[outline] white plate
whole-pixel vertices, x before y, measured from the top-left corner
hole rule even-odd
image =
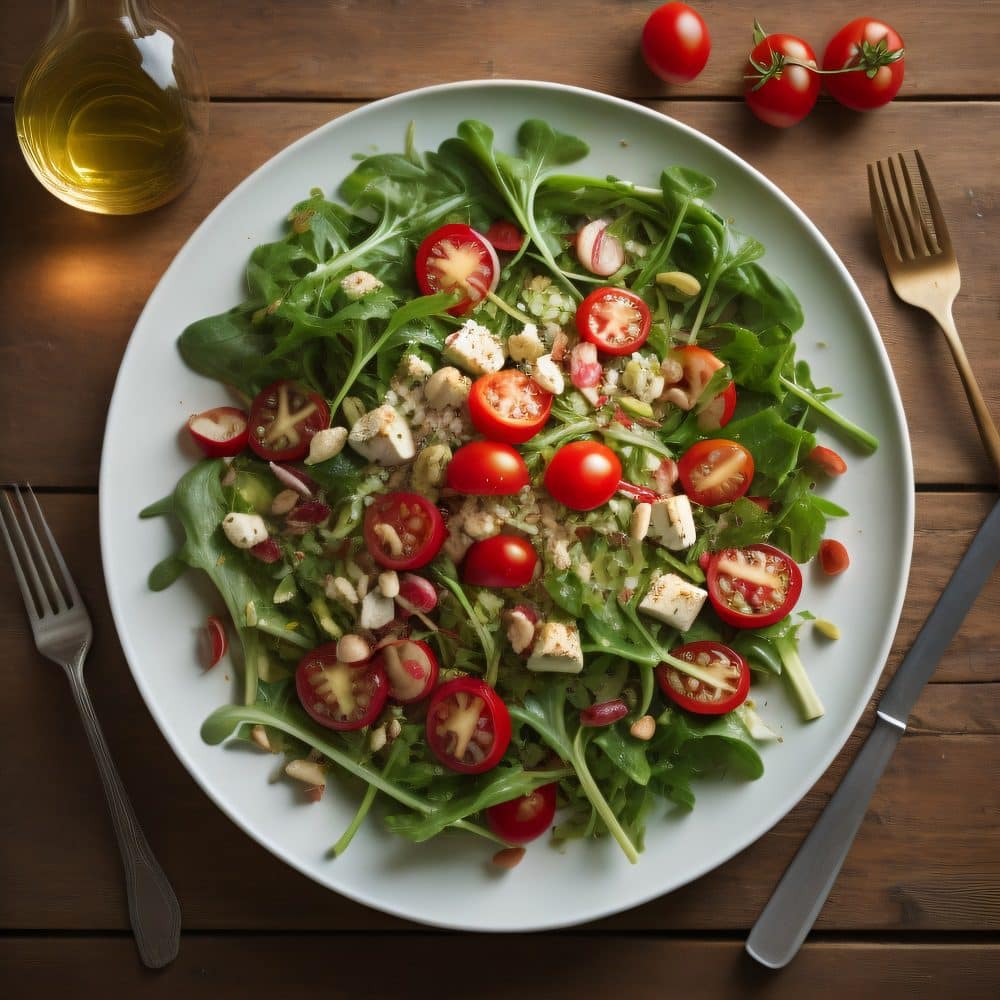
[[[868,700],[885,661],[901,608],[910,557],[913,515],[911,462],[901,403],[878,332],[856,286],[823,236],[781,191],[725,148],[690,128],[644,108],[591,92],[548,84],[489,81],[430,88],[380,101],[339,118],[293,144],[245,180],[208,216],[167,270],[137,323],[122,363],[109,412],[100,479],[102,553],[112,611],[136,684],[166,738],[195,779],[229,816],[270,851],[323,885],[378,909],[432,925],[498,931],[542,929],[575,924],[630,907],[677,888],[714,868],[761,836],[798,802],[842,748]],[[352,153],[401,149],[407,123],[416,121],[419,148],[433,148],[469,116],[493,126],[499,149],[514,148],[515,129],[525,117],[540,117],[591,144],[588,160],[572,169],[656,184],[663,166],[690,165],[718,179],[714,206],[767,246],[765,264],[788,281],[801,300],[807,321],[797,340],[821,382],[844,390],[838,408],[882,439],[874,457],[848,454],[850,473],[821,488],[852,515],[831,527],[852,552],[849,575],[829,582],[808,566],[801,607],[840,624],[844,637],[834,644],[814,642],[811,628],[803,629],[802,655],[827,710],[823,719],[803,726],[779,682],[757,692],[764,716],[782,730],[785,742],[764,749],[766,773],[758,782],[703,782],[692,814],[653,813],[639,865],[630,866],[613,841],[573,843],[561,850],[536,844],[516,870],[501,876],[487,864],[492,848],[474,837],[451,833],[419,847],[390,836],[370,820],[343,858],[330,862],[324,854],[350,819],[356,803],[329,791],[320,805],[304,805],[290,782],[269,784],[275,757],[202,744],[198,727],[211,710],[234,697],[225,666],[203,675],[194,662],[195,635],[212,598],[192,573],[164,593],[152,594],[145,585],[148,570],[177,545],[177,533],[163,520],[140,522],[137,510],[169,492],[192,461],[178,433],[189,414],[220,402],[221,388],[185,369],[174,344],[185,324],[241,301],[244,264],[253,245],[279,237],[285,213],[315,185],[331,191],[353,167]]]

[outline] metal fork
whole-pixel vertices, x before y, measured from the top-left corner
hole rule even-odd
[[[117,772],[83,680],[83,665],[92,640],[91,620],[30,485],[23,490],[16,486],[10,487],[17,502],[17,511],[6,490],[0,509],[0,525],[19,584],[37,648],[46,657],[64,667],[99,769],[124,868],[130,920],[143,964],[159,969],[174,959],[178,953],[181,915],[176,896],[145,838]],[[39,528],[47,543],[47,547],[39,536]]]
[[[983,443],[1000,479],[1000,435],[989,413],[954,324],[952,306],[960,287],[959,267],[939,202],[919,150],[913,150],[918,176],[914,179],[903,154],[867,165],[871,209],[883,258],[893,288],[902,300],[931,314],[943,331],[957,367]]]

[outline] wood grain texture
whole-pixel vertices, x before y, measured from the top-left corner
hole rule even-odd
[[[995,791],[995,774],[1000,762],[1000,683],[974,683],[1000,680],[997,622],[1000,600],[1000,575],[981,596],[917,708],[912,732],[901,742],[819,925],[823,929],[1000,930],[1000,806]],[[98,561],[95,498],[49,494],[42,502],[94,617],[97,640],[86,673],[97,711],[143,826],[184,904],[185,928],[389,928],[409,925],[351,903],[294,873],[230,823],[183,770],[151,720],[127,671],[111,623]],[[62,674],[36,656],[10,572],[0,566],[0,662],[12,665],[5,675],[5,761],[0,773],[0,801],[18,803],[18,808],[0,811],[0,928],[126,928],[119,866],[95,771]],[[748,927],[840,778],[872,721],[871,709],[843,753],[802,803],[764,838],[717,871],[674,894],[595,925],[602,928],[731,930]],[[895,642],[890,670],[908,646],[991,501],[979,494],[919,496],[918,524],[906,617]]]
[[[72,401],[74,419],[62,423],[59,434],[13,437],[0,455],[0,481],[18,476],[40,484],[95,485],[106,409],[123,348],[144,303],[169,261],[205,215],[235,183],[292,140],[350,108],[343,104],[234,104],[215,107],[207,162],[193,188],[176,202],[147,216],[119,218],[88,215],[60,203],[33,181],[12,137],[9,107],[0,108],[0,190],[20,193],[6,208],[5,230],[12,237],[0,242],[0,300],[7,306],[0,330],[0,364],[12,377],[0,400],[0,426],[50,421],[52,396]],[[944,340],[928,316],[895,300],[886,280],[869,217],[863,164],[893,149],[924,147],[963,268],[963,290],[956,305],[956,320],[992,413],[1000,413],[1000,356],[993,344],[1000,299],[1000,260],[994,250],[998,200],[995,164],[1000,158],[1000,102],[893,106],[878,115],[844,121],[830,109],[821,110],[798,129],[782,133],[755,128],[739,104],[663,103],[654,106],[724,142],[786,190],[817,224],[842,257],[868,301],[890,355],[908,418],[918,483],[992,485],[992,475]],[[835,336],[835,316],[809,319]],[[331,188],[338,178],[317,177],[317,182]]]
[[[561,1000],[626,995],[632,1000],[660,1000],[665,995],[695,1000],[752,996],[766,1000],[906,998],[910,1000],[992,1000],[1000,987],[1000,945],[873,943],[842,941],[809,942],[790,966],[776,973],[756,965],[743,951],[742,942],[698,939],[668,940],[632,935],[584,935],[576,933],[496,938],[434,934],[388,939],[354,935],[245,935],[184,937],[176,963],[155,973],[142,969],[129,939],[36,938],[0,940],[0,969],[29,996],[50,997],[88,992],[166,1000],[181,995],[190,1000],[217,1000],[221,996],[279,996],[284,1000],[315,997],[320,989],[327,1000],[352,1000],[360,996],[397,997],[439,996],[441,980],[469,986],[481,1000],[523,996]]]
[[[739,96],[755,16],[769,31],[799,34],[813,46],[819,58],[832,33],[863,11],[829,0],[799,6],[776,0],[738,0],[722,3],[707,0],[697,5],[709,27],[714,47],[706,69],[692,85],[670,88],[647,71],[638,49],[642,27],[657,0],[558,0],[549,4],[528,0],[440,0],[433,4],[384,0],[307,0],[278,4],[232,0],[176,0],[164,7],[193,46],[205,73],[210,94],[216,98],[372,98],[427,85],[478,78],[544,79],[631,97]],[[956,0],[946,5],[926,5],[917,0],[883,2],[874,13],[892,24],[905,40],[907,56],[903,99],[998,93],[990,62],[998,37],[997,21],[984,18],[985,6],[978,0]],[[12,95],[27,56],[45,35],[49,18],[46,4],[9,0],[0,13],[0,95]],[[978,44],[970,45],[970,27]]]

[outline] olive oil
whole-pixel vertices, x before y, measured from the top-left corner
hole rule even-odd
[[[25,71],[15,101],[15,118],[18,138],[29,166],[47,189],[75,207],[107,214],[129,214],[148,210],[169,201],[193,180],[201,159],[207,123],[207,97],[196,65],[171,26],[134,0],[66,0],[49,37]]]

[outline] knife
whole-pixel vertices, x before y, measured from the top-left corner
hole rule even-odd
[[[779,882],[776,889],[751,930],[745,946],[751,958],[774,970],[785,966],[795,956],[824,905],[864,817],[876,786],[906,728],[907,718],[949,644],[1000,558],[1000,505],[998,501],[981,526],[949,582],[878,704],[875,725],[845,776]]]

